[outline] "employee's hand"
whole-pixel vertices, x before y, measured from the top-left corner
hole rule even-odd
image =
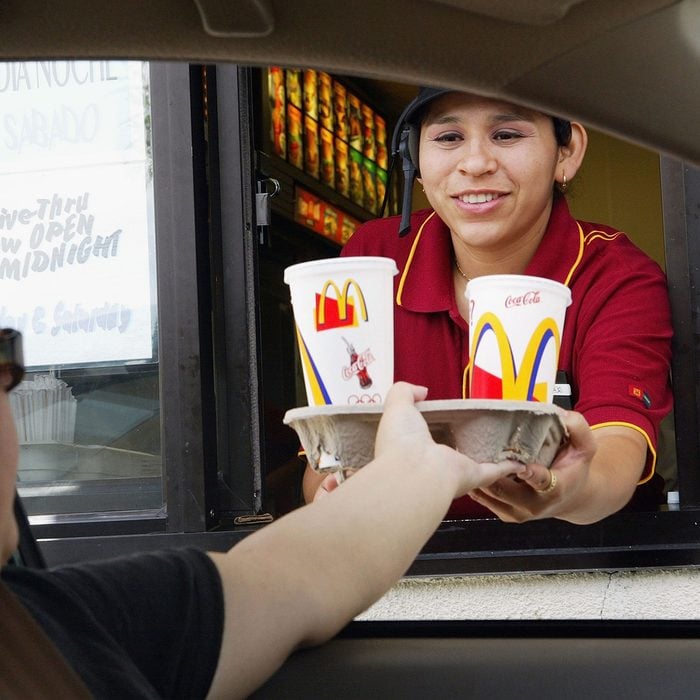
[[[647,445],[640,432],[624,426],[611,426],[592,431],[582,414],[572,411],[561,411],[562,419],[569,434],[569,440],[559,451],[549,469],[540,464],[530,464],[516,479],[502,479],[488,487],[477,489],[470,493],[471,497],[494,512],[498,517],[507,522],[521,522],[549,517],[554,517],[581,524],[594,522],[618,510],[626,504],[633,492],[645,464]]]
[[[320,481],[313,496],[314,501],[325,496],[336,488],[347,478],[348,478],[357,471],[353,469],[344,469],[342,474],[335,472],[324,476],[317,473],[314,473]],[[305,485],[307,482],[307,478],[305,475],[304,479]],[[311,466],[307,466],[307,470],[311,470]]]

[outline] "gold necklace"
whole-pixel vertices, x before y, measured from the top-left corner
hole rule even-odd
[[[470,282],[472,278],[468,277],[461,268],[457,259],[455,255],[454,259],[456,267],[461,276],[468,282]]]

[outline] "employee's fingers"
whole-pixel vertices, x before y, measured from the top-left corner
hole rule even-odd
[[[348,478],[354,474],[356,470],[354,469],[345,469],[342,473],[338,472],[332,473],[325,477],[319,486],[314,496],[314,501],[327,495],[338,487],[342,481]]]

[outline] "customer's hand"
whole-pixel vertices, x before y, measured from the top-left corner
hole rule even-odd
[[[429,431],[426,421],[414,404],[425,399],[427,395],[427,388],[398,381],[389,391],[377,433],[374,456],[379,459],[384,453],[396,456],[408,465],[418,460],[431,465],[435,468],[454,472],[456,493],[455,498],[475,488],[492,484],[498,479],[511,475],[518,475],[525,470],[525,465],[513,462],[505,462],[498,464],[481,464],[445,445],[435,443]],[[336,489],[342,481],[336,474],[331,474],[322,479],[315,493],[313,500],[321,498]],[[357,470],[344,470],[345,479],[349,477]]]
[[[375,445],[375,457],[380,457],[385,453],[395,455],[399,453],[408,465],[417,460],[437,470],[451,471],[456,479],[454,498],[459,497],[476,488],[489,486],[499,479],[519,475],[525,470],[525,465],[516,462],[480,463],[446,445],[437,443],[433,439],[424,418],[413,403],[426,399],[427,388],[400,382],[393,386],[387,397],[384,413],[380,422]]]

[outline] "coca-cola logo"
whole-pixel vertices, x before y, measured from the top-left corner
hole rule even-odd
[[[505,301],[505,307],[510,308],[540,303],[541,300],[539,291],[529,291],[519,296],[508,295]]]
[[[349,366],[343,366],[342,371],[342,375],[345,380],[350,380],[353,376],[358,375],[372,363],[376,360],[369,349],[361,353],[357,354],[356,359],[353,360]]]

